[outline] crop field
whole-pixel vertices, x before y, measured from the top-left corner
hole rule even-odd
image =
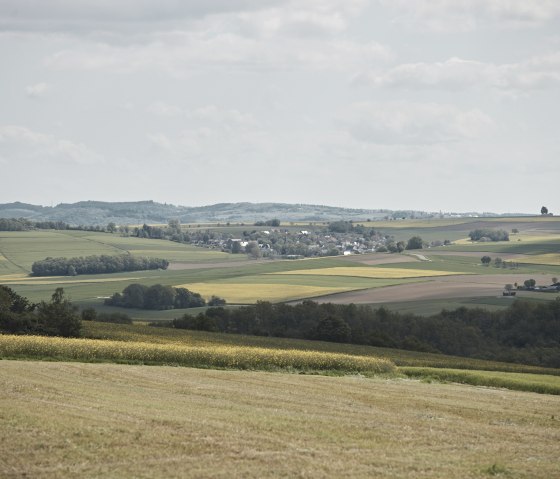
[[[540,264],[547,265],[560,266],[560,253],[552,253],[548,254],[532,255],[529,257],[523,258],[517,261],[521,263]]]
[[[462,370],[442,368],[432,368],[404,367],[399,370],[410,377],[430,378],[431,379],[463,383],[478,386],[489,386],[536,392],[548,394],[560,395],[560,377],[548,375],[511,372],[482,371]]]
[[[216,295],[226,299],[228,303],[241,304],[250,304],[264,298],[269,301],[274,302],[302,299],[351,290],[353,288],[345,287],[338,287],[318,286],[295,284],[275,284],[249,283],[241,282],[236,284],[226,283],[193,283],[178,285],[178,287],[184,287],[197,292],[206,298]]]
[[[19,361],[3,361],[0,370],[0,477],[170,477],[224,478],[237,477],[388,477],[459,477],[463,478],[502,477],[550,478],[559,476],[560,396],[400,379],[313,376],[264,372],[200,370],[186,368]]]
[[[548,368],[454,356],[360,345],[293,339],[205,332],[166,328],[156,328],[141,324],[126,325],[92,322],[83,322],[85,338],[167,345],[185,345],[201,347],[251,347],[278,350],[299,350],[337,353],[346,355],[385,358],[399,366],[442,368],[499,371],[551,375],[560,376],[560,369]]]
[[[451,275],[457,275],[462,274],[461,272],[415,269],[410,269],[394,267],[395,268],[357,267],[336,267],[332,268],[327,268],[307,270],[298,270],[274,273],[275,274],[304,275],[356,277],[372,278],[377,279],[403,279],[425,277],[433,277]]]
[[[0,233],[0,283],[8,285],[34,301],[47,300],[56,286],[62,286],[73,301],[80,306],[91,306],[103,309],[102,300],[133,282],[149,285],[157,283],[186,287],[207,296],[218,295],[235,304],[252,303],[259,300],[279,302],[310,298],[342,302],[389,303],[395,308],[410,311],[413,304],[423,302],[427,305],[419,310],[434,310],[427,302],[447,301],[456,304],[478,298],[480,306],[490,303],[497,308],[507,306],[508,301],[498,300],[504,285],[535,278],[539,284],[550,284],[551,278],[560,276],[560,228],[560,221],[557,217],[531,218],[487,218],[399,221],[371,224],[381,231],[386,227],[388,234],[397,230],[407,238],[416,233],[426,239],[443,239],[449,232],[464,238],[474,227],[518,227],[520,234],[511,235],[511,242],[493,243],[467,243],[427,249],[418,252],[421,256],[410,254],[373,254],[284,261],[250,260],[244,255],[234,255],[167,241],[126,237],[115,234],[79,231],[41,231]],[[120,254],[124,252],[165,258],[172,262],[168,270],[67,277],[32,278],[28,275],[32,262],[50,256],[82,256],[94,254]],[[499,256],[506,261],[515,262],[517,269],[484,267],[479,263],[482,255]],[[134,318],[155,320],[173,317],[170,312],[128,311]],[[211,226],[203,228],[238,229],[246,226]]]
[[[0,335],[0,358],[49,358],[84,361],[135,362],[146,364],[160,364],[206,368],[252,369],[256,370],[287,369],[297,371],[322,371],[346,373],[379,374],[395,373],[395,365],[389,360],[381,358],[351,355],[329,352],[272,349],[243,346],[197,346],[174,343],[160,344],[152,344],[144,342],[65,338],[37,336],[24,336]]]

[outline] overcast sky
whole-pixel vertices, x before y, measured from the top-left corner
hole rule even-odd
[[[190,206],[236,201],[306,203],[349,207],[456,211],[539,212],[542,205],[560,214],[560,0],[0,0],[0,203],[18,201],[47,205],[84,200],[128,201],[145,199]]]

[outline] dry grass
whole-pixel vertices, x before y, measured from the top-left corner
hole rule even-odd
[[[187,288],[200,294],[206,298],[216,295],[226,299],[229,303],[240,304],[254,303],[259,300],[265,300],[274,302],[279,301],[285,301],[318,296],[348,291],[356,288],[349,287],[336,287],[290,284],[236,283],[190,283],[176,286]]]
[[[296,270],[273,273],[269,274],[278,275],[303,275],[326,276],[359,277],[378,279],[399,279],[442,276],[468,274],[460,272],[430,270],[399,268],[354,267],[333,267],[329,268]]]
[[[331,377],[249,372],[199,370],[184,368],[127,366],[122,365],[2,361],[0,376],[0,477],[71,477],[149,478],[153,477],[182,478],[352,477],[357,478],[482,478],[499,472],[504,477],[552,478],[560,476],[560,442],[559,397],[450,384],[426,384],[418,381]]]

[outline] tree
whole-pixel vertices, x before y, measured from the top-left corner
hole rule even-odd
[[[537,282],[533,279],[529,279],[524,281],[524,286],[528,289],[532,289],[535,287],[536,283]]]
[[[43,301],[37,306],[38,316],[38,321],[44,333],[48,335],[52,335],[68,337],[75,337],[80,336],[81,326],[81,321],[78,312],[78,308],[71,303],[65,296],[63,288],[57,288],[53,294],[49,303]]]
[[[489,265],[491,261],[491,257],[486,255],[481,258],[481,263],[486,266],[488,266]]]
[[[343,319],[333,316],[329,316],[319,321],[315,331],[315,338],[320,340],[336,342],[349,342],[351,338],[351,328]]]
[[[417,236],[412,236],[408,241],[406,249],[408,250],[421,249],[423,248],[423,241],[421,237]]]
[[[506,284],[505,286],[505,290],[509,292],[513,290],[513,285],[511,284]]]
[[[405,250],[406,246],[405,242],[403,241],[398,241],[396,245],[397,250],[399,253]]]
[[[494,261],[495,267],[501,267],[503,262],[502,258],[498,257],[496,257]]]
[[[541,211],[541,215],[547,215],[548,213],[548,208],[546,206],[542,206]]]
[[[117,227],[115,223],[113,222],[109,222],[107,226],[107,232],[111,233],[115,233],[117,231]]]
[[[249,257],[256,259],[261,258],[262,254],[261,250],[257,242],[253,241],[250,241],[245,248],[245,250]]]

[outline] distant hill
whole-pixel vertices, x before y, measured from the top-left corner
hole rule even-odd
[[[356,221],[379,220],[388,217],[408,218],[413,217],[419,218],[432,217],[434,213],[414,211],[397,211],[382,209],[354,209],[316,205],[273,203],[226,203],[197,207],[178,206],[151,201],[119,202],[82,201],[70,204],[63,203],[52,207],[47,207],[17,202],[4,204],[0,204],[0,218],[25,218],[36,221],[61,221],[73,225],[105,225],[111,221],[119,225],[128,224],[157,224],[166,223],[171,219],[178,219],[183,223],[243,222],[250,223],[276,218],[282,221],[323,221],[352,220]]]

